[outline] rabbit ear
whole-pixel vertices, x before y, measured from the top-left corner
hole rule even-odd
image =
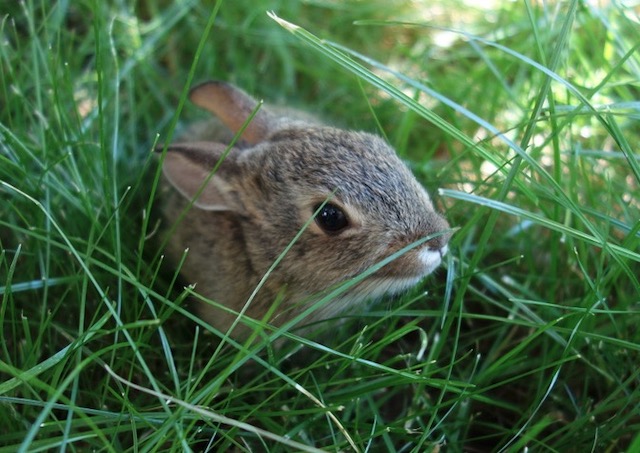
[[[234,134],[238,132],[258,105],[258,102],[241,90],[228,83],[217,81],[210,81],[197,86],[190,91],[190,98],[193,103],[209,111],[218,117]],[[274,129],[275,117],[264,108],[260,108],[244,131],[241,137],[250,144],[255,144],[265,140],[270,133]]]
[[[216,211],[230,211],[243,212],[244,210],[235,197],[230,196],[233,176],[239,174],[240,168],[235,158],[238,152],[233,150],[225,157],[226,145],[210,142],[191,142],[189,143],[178,143],[170,145],[163,164],[163,173],[172,185],[184,196],[190,200],[194,200],[194,205],[201,209]],[[224,156],[224,160],[220,163],[214,175],[210,176],[216,165]]]

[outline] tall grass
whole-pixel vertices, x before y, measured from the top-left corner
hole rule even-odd
[[[640,191],[639,14],[637,6],[580,2],[511,2],[481,7],[465,2],[346,1],[283,2],[146,0],[112,2],[28,0],[4,4],[0,10],[0,321],[0,452],[57,450],[142,451],[278,451],[322,449],[352,451],[635,451],[640,449]],[[229,80],[264,99],[305,107],[341,126],[375,131],[388,138],[426,186],[457,231],[444,267],[407,295],[323,324],[326,333],[310,339],[270,328],[245,343],[223,342],[189,311],[189,302],[198,292],[184,286],[163,259],[157,236],[157,165],[151,149],[203,114],[184,101],[190,84],[210,78]]]

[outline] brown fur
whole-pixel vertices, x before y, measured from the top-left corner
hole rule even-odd
[[[181,271],[188,281],[195,283],[200,294],[239,313],[262,277],[313,214],[314,207],[328,199],[348,215],[350,226],[338,234],[329,234],[313,221],[271,274],[246,312],[252,318],[262,318],[281,292],[285,298],[270,322],[278,326],[310,306],[328,289],[357,276],[385,258],[421,238],[448,230],[448,224],[434,209],[428,195],[390,147],[379,137],[366,133],[340,130],[311,122],[282,116],[262,107],[201,192],[184,221],[178,225],[167,249],[169,257],[176,261],[188,247],[190,252]],[[163,212],[168,222],[174,221],[194,197],[224,153],[232,135],[239,131],[258,103],[237,88],[222,82],[208,82],[191,91],[191,100],[219,117],[169,148],[163,167],[166,180],[177,190],[167,196]],[[449,234],[443,234],[406,253],[342,295],[312,313],[304,323],[332,316],[367,299],[404,290],[431,272],[445,252]],[[219,330],[227,330],[236,316],[201,302],[199,315]],[[240,324],[232,335],[241,338],[249,331]]]

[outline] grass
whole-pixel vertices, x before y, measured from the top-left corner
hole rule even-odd
[[[0,452],[58,450],[83,451],[280,451],[317,449],[351,451],[638,451],[640,447],[640,186],[640,61],[637,7],[585,2],[506,2],[479,8],[465,2],[330,2],[124,0],[119,2],[26,0],[5,5],[0,13],[0,310]],[[186,309],[189,293],[162,262],[155,216],[157,168],[151,149],[203,114],[184,102],[190,84],[210,78],[226,79],[265,99],[305,107],[346,127],[372,130],[386,136],[426,186],[457,231],[445,267],[401,299],[382,302],[371,309],[322,326],[329,334],[307,339],[279,330],[240,345],[229,340],[223,345]],[[288,337],[278,349],[268,345],[278,336]]]

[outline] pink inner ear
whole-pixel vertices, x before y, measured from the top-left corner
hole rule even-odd
[[[176,151],[167,153],[163,166],[163,173],[172,185],[187,199],[192,200],[195,198],[194,205],[200,209],[209,210],[229,210],[221,193],[219,181],[216,183],[216,175],[209,178],[210,170],[200,165],[190,158]]]
[[[218,117],[234,134],[238,132],[257,107],[259,103],[242,91],[232,85],[222,82],[207,82],[192,89],[190,93],[190,98],[193,103],[209,111]],[[274,120],[271,115],[261,107],[245,129],[241,137],[250,144],[256,144],[266,139],[270,132]]]

